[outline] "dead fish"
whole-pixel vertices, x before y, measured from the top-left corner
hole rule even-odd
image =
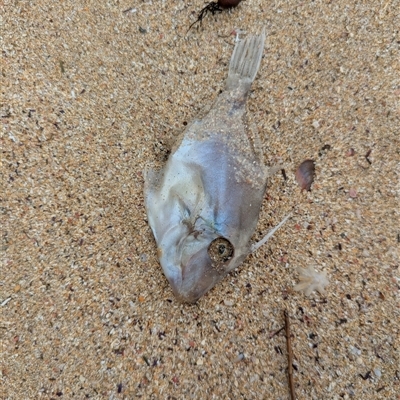
[[[250,37],[237,43],[231,58],[225,90],[219,95],[210,111],[203,119],[193,121],[184,132],[172,152],[164,168],[160,171],[147,170],[145,176],[145,201],[148,220],[157,244],[160,263],[176,297],[185,302],[195,302],[231,271],[240,265],[248,254],[260,247],[286,221],[287,217],[260,242],[250,245],[250,239],[255,230],[266,187],[267,178],[272,172],[264,164],[261,149],[252,142],[246,132],[245,125],[246,101],[260,64],[264,47],[265,35],[264,31],[261,35]]]

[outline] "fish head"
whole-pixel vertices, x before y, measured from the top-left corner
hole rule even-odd
[[[230,240],[220,235],[212,229],[192,229],[184,224],[179,224],[169,229],[158,247],[158,253],[161,265],[176,297],[180,300],[184,302],[194,303],[217,283],[230,271],[242,262],[247,254],[236,254],[235,248]]]
[[[160,263],[176,297],[185,302],[194,303],[242,262],[250,251],[250,240],[256,226],[266,184],[253,185],[252,179],[238,177],[235,172],[243,168],[243,157],[233,157],[229,152],[226,144],[218,140],[193,141],[184,139],[177,150],[169,159],[163,171],[147,174],[145,191],[146,207],[149,222],[157,244]],[[261,170],[250,176],[261,176]],[[250,166],[256,165],[251,161]]]

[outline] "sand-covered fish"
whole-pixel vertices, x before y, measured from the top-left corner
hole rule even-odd
[[[203,119],[193,121],[187,128],[173,150],[164,168],[160,172],[146,171],[145,198],[148,220],[157,243],[160,263],[175,295],[182,301],[195,302],[227,274],[242,263],[246,256],[265,242],[283,224],[284,220],[260,242],[251,246],[250,240],[257,223],[261,205],[264,197],[269,169],[265,167],[261,151],[248,136],[245,125],[246,101],[260,64],[263,52],[265,37],[264,31],[261,35],[250,37],[237,43],[232,56],[225,90],[219,95],[210,111]]]

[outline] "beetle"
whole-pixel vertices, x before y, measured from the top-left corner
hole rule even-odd
[[[199,13],[196,21],[189,26],[188,32],[192,27],[192,26],[199,22],[203,20],[207,13],[214,15],[217,13],[221,13],[224,9],[228,9],[232,8],[237,7],[242,0],[220,0],[216,1],[213,1],[207,4]]]

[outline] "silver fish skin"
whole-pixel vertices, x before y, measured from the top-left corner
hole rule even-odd
[[[266,188],[268,170],[264,164],[260,148],[254,145],[258,138],[252,141],[246,132],[245,119],[247,98],[261,61],[264,46],[265,32],[260,35],[250,37],[237,43],[231,59],[226,88],[218,97],[208,113],[203,119],[193,121],[187,128],[173,150],[164,168],[160,171],[147,170],[145,178],[145,202],[149,222],[157,244],[160,263],[176,297],[185,302],[194,303],[231,271],[240,265],[248,254],[253,250],[250,241],[255,229]]]

